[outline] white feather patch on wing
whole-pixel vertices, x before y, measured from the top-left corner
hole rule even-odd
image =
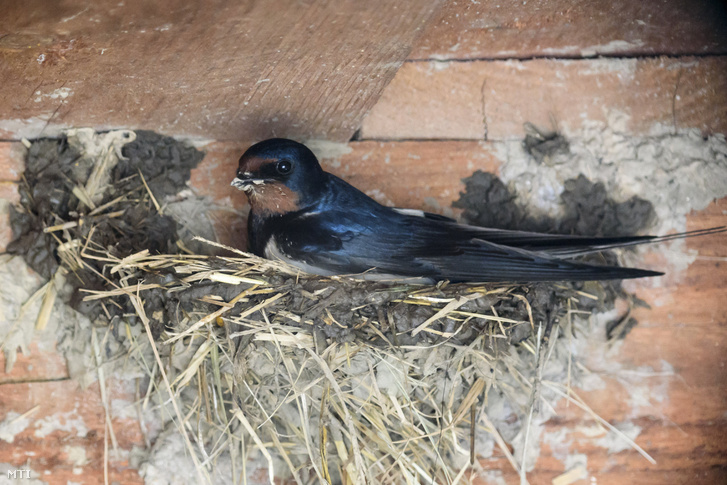
[[[407,215],[419,217],[425,217],[425,212],[421,210],[412,209],[400,208],[391,208],[395,211],[403,215]]]
[[[366,272],[354,274],[342,274],[311,265],[302,261],[293,260],[280,249],[274,237],[271,237],[264,249],[264,254],[267,259],[281,261],[289,265],[299,269],[306,273],[321,276],[346,276],[355,279],[369,281],[374,281],[399,282],[409,284],[430,284],[434,282],[431,278],[419,277],[409,277],[385,273],[378,273],[373,269]]]
[[[307,273],[322,276],[331,276],[335,274],[334,272],[310,265],[302,261],[294,260],[284,253],[279,247],[273,235],[264,248],[264,256],[268,259],[281,261],[289,265],[297,268]]]

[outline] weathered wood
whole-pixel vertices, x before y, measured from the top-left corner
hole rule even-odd
[[[727,53],[727,12],[722,1],[716,0],[649,0],[637,2],[626,0],[583,2],[575,0],[530,0],[525,2],[449,1],[431,22],[410,56],[410,59],[492,59],[546,57],[591,57],[599,55],[624,56],[647,55],[690,55]]]
[[[167,0],[159,2],[105,0],[94,2],[74,0],[55,5],[40,0],[4,2],[0,25],[0,84],[4,88],[0,103],[0,138],[36,137],[56,133],[60,128],[72,126],[143,128],[167,134],[220,140],[257,139],[276,135],[348,141],[410,50],[414,40],[441,0],[368,1],[348,0],[305,3],[293,0],[241,1],[210,0],[202,2]]]
[[[727,57],[710,58],[606,59],[571,61],[541,59],[523,62],[496,61],[406,63],[385,90],[380,100],[364,120],[361,132],[362,139],[480,139],[498,140],[524,137],[523,123],[529,122],[550,130],[553,118],[565,133],[583,128],[590,121],[605,121],[611,113],[625,113],[630,119],[622,129],[634,134],[650,133],[656,125],[672,128],[697,128],[707,133],[727,133]]]

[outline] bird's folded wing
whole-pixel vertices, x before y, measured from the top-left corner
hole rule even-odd
[[[588,280],[630,278],[659,275],[660,273],[637,269],[595,266],[561,259],[550,254],[507,246],[477,237],[465,227],[412,216],[390,221],[382,221],[380,217],[355,215],[339,212],[329,211],[317,217],[308,217],[300,221],[292,220],[284,229],[285,233],[278,242],[281,251],[292,260],[302,261],[309,267],[320,268],[322,274],[353,274],[367,271],[409,277],[423,277],[441,280],[490,282]]]
[[[629,236],[599,237],[537,233],[484,228],[469,226],[474,236],[490,242],[501,245],[536,251],[562,257],[572,257],[617,248],[650,243],[657,243],[677,239],[723,233],[727,231],[727,226],[722,226],[661,236],[646,235],[642,236]]]

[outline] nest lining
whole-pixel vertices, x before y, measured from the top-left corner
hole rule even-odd
[[[103,291],[87,291],[87,299],[121,303],[128,298],[136,310],[134,315],[151,327],[161,318],[165,326],[160,342],[149,341],[159,352],[160,363],[179,358],[169,379],[183,415],[193,414],[227,449],[236,439],[258,450],[276,451],[296,483],[328,479],[331,483],[400,483],[402,475],[413,483],[450,483],[476,465],[477,444],[490,451],[492,438],[519,471],[520,467],[487,412],[493,396],[517,416],[527,416],[535,397],[538,370],[555,347],[548,322],[533,319],[531,302],[538,294],[532,287],[487,285],[444,285],[434,286],[384,285],[347,279],[292,275],[290,268],[249,255],[233,258],[149,254],[145,251],[120,260],[109,257],[106,263],[116,287]],[[549,322],[566,321],[571,332],[578,301],[591,296],[564,287],[558,290],[560,308]],[[160,289],[173,298],[174,321],[164,319],[170,310],[155,309],[147,297]],[[185,292],[226,287],[222,297],[213,292],[192,300],[183,296]],[[358,292],[368,301],[353,301],[346,296]],[[270,474],[281,473],[271,456]],[[164,273],[167,283],[146,283],[159,278]],[[512,348],[513,338],[522,339]]]

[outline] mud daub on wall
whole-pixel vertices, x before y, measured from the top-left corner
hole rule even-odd
[[[589,236],[631,236],[648,227],[656,216],[651,202],[635,196],[623,202],[618,202],[609,196],[604,185],[599,182],[592,182],[583,175],[565,181],[563,191],[560,196],[565,216],[559,219],[542,216],[532,218],[518,201],[516,192],[510,189],[495,175],[477,170],[472,176],[464,179],[465,189],[453,206],[464,210],[463,217],[467,223],[480,226],[504,229]]]
[[[80,250],[72,241],[84,241],[93,230],[93,244],[85,250],[104,251],[116,258],[122,258],[144,249],[154,253],[177,252],[177,225],[174,219],[157,210],[157,203],[185,188],[191,171],[203,158],[203,153],[171,138],[147,131],[98,133],[79,130],[57,139],[41,139],[33,141],[28,150],[25,170],[20,188],[20,208],[10,210],[14,240],[8,247],[8,252],[22,255],[31,268],[47,279],[51,278],[59,268],[63,251]],[[80,267],[68,281],[77,289],[82,286],[86,288],[102,287],[102,262],[94,268]],[[98,175],[99,160],[115,149],[117,153],[103,182],[94,192],[90,187],[90,180]],[[80,310],[88,309],[75,297],[73,306]],[[102,148],[104,138],[109,145]]]
[[[463,180],[466,190],[460,193],[460,198],[453,203],[453,207],[463,209],[462,217],[467,223],[478,226],[502,229],[587,236],[632,236],[649,227],[655,217],[653,205],[648,201],[635,196],[623,202],[618,202],[609,196],[604,185],[599,182],[592,182],[582,174],[576,178],[565,181],[563,191],[560,196],[564,216],[558,219],[545,216],[534,217],[528,214],[525,206],[519,203],[517,193],[506,186],[496,175],[478,170]],[[585,307],[602,311],[612,309],[617,298],[625,298],[639,303],[632,295],[625,293],[619,280],[594,282],[567,283],[572,289],[583,290],[599,298],[597,300],[583,301]],[[619,265],[616,256],[608,251],[587,256],[585,260],[598,264]],[[554,302],[560,298],[551,284],[550,297],[546,297],[541,288],[538,309],[555,308]],[[617,335],[624,337],[626,332]]]

